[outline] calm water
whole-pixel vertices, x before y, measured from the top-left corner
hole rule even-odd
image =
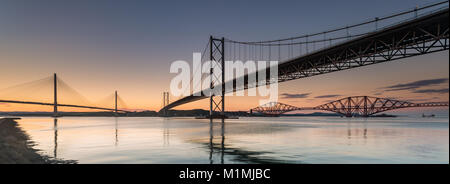
[[[42,154],[62,159],[76,160],[80,163],[217,163],[368,163],[449,163],[449,117],[425,118],[400,117],[394,118],[370,118],[310,117],[256,118],[242,118],[238,120],[225,120],[225,125],[218,119],[211,125],[209,120],[198,120],[191,118],[132,118],[122,117],[118,118],[66,117],[55,119],[49,118],[36,118],[26,117],[19,121],[20,126],[26,131],[37,144],[35,148],[42,150]]]

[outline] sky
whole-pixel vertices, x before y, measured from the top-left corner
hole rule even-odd
[[[180,60],[192,61],[192,53],[202,51],[210,35],[238,40],[260,40],[275,39],[317,32],[370,19],[379,16],[386,15],[436,1],[421,0],[375,1],[364,0],[334,1],[317,0],[313,1],[266,1],[240,1],[236,0],[220,1],[208,1],[204,0],[188,1],[179,0],[149,1],[136,0],[126,1],[74,1],[42,0],[36,1],[14,0],[0,0],[0,90],[15,85],[48,77],[55,73],[75,90],[91,101],[100,101],[117,90],[130,109],[138,109],[159,110],[162,106],[162,93],[169,90],[169,84],[174,75],[169,73],[170,65],[173,61]],[[434,101],[448,101],[449,55],[448,50],[437,53],[301,79],[280,84],[280,102],[298,106],[313,106],[348,96],[357,95],[366,95],[393,98],[417,102]],[[258,106],[258,97],[230,97],[227,101],[227,110],[246,110]],[[21,110],[51,110],[51,107],[5,104],[0,104],[0,111]],[[208,108],[208,100],[182,105],[177,109]],[[40,96],[29,90],[30,96]]]

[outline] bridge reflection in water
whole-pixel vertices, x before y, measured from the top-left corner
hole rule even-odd
[[[284,163],[340,163],[345,161],[363,163],[372,162],[371,158],[376,157],[383,163],[390,162],[399,153],[403,158],[394,162],[406,163],[411,160],[421,161],[416,155],[426,155],[441,158],[440,152],[445,151],[445,144],[440,143],[448,143],[448,119],[438,118],[358,118],[344,119],[335,117],[293,118],[287,118],[245,118],[238,120],[211,121],[180,118],[110,118],[28,118],[22,119],[19,123],[39,146],[37,148],[58,159],[70,159],[77,160],[81,163],[206,163],[215,164],[238,163],[263,164]],[[423,153],[422,149],[425,145],[434,151]]]
[[[53,157],[54,159],[58,159],[58,118],[53,118]],[[118,138],[119,128],[119,122],[118,117],[114,117],[114,137],[114,146],[117,147],[119,142],[119,136]]]
[[[54,129],[53,127],[54,131],[54,149],[53,154],[54,152],[53,157],[56,158],[57,158],[57,154],[58,142],[58,127],[57,122],[58,124],[58,119],[56,118],[54,118]]]
[[[213,155],[215,153],[220,152],[220,163],[224,165],[225,143],[225,122],[226,121],[222,120],[221,125],[221,142],[219,148],[214,142],[214,125],[212,120],[211,119],[209,126],[209,158],[210,164],[214,164],[214,160]],[[53,117],[53,158],[58,159],[58,119]],[[114,117],[114,146],[118,146],[119,139],[118,138],[119,126],[119,122],[118,117]],[[164,144],[165,146],[169,146],[170,134],[170,126],[168,126],[166,122],[164,125],[163,137],[164,135]]]
[[[217,149],[218,148],[214,146],[214,123],[212,119],[210,121],[209,127],[210,125],[210,133],[209,144],[210,152],[209,156],[210,164],[214,164],[213,156],[214,150],[215,149]],[[222,119],[221,124],[221,142],[219,150],[220,152],[220,163],[223,164],[224,164],[225,143],[225,121],[226,120]]]

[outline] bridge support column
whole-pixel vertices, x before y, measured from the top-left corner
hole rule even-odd
[[[218,99],[214,97],[216,97],[212,91],[210,97],[210,114],[209,112],[210,119],[217,118],[226,118],[225,113],[225,48],[224,44],[225,44],[224,38],[218,39],[211,36],[210,39],[210,59],[211,63],[210,76],[211,77],[210,88],[212,90],[215,84],[214,82],[221,82],[222,86],[221,93]],[[221,76],[215,73],[213,69],[215,65],[220,66],[221,70]],[[221,81],[218,80],[221,79]]]
[[[57,106],[58,108],[57,101],[57,75],[58,74],[54,73],[54,110],[53,115],[54,117],[58,117],[58,110]]]

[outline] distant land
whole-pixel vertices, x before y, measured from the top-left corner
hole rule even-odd
[[[113,112],[108,111],[98,112],[61,112],[61,111],[57,113],[61,116],[74,116],[97,117],[109,117],[113,116],[130,117],[158,117],[159,113],[155,111],[146,111],[136,112],[120,113],[116,114]],[[172,110],[168,111],[167,115],[173,117],[186,117],[205,116],[209,114],[209,111],[201,109],[195,109],[191,110]],[[15,112],[0,112],[0,116],[32,116],[45,117],[52,116],[54,112],[22,112],[19,111]],[[235,116],[249,116],[248,112],[243,112],[237,111],[239,112],[228,112],[226,113]]]
[[[283,114],[279,116],[342,116],[336,113],[325,113],[319,112],[315,112],[313,113],[305,113],[289,114]]]
[[[188,117],[207,116],[209,113],[209,111],[201,109],[195,109],[191,110],[172,110],[168,111],[167,115],[171,117]],[[78,117],[111,117],[117,115],[113,112],[106,111],[104,112],[59,112],[59,116]],[[53,112],[22,112],[18,111],[16,112],[0,112],[0,116],[26,116],[45,117],[49,117],[53,115]],[[335,113],[331,113],[315,112],[313,113],[308,113],[286,114],[279,115],[282,117],[311,117],[315,116],[330,117],[338,117],[343,115]],[[124,117],[159,117],[158,112],[154,111],[142,111],[140,112],[119,113],[117,116]],[[265,117],[265,115],[255,113],[251,115],[247,112],[243,111],[231,111],[225,113],[230,116],[245,117],[251,117],[249,116],[258,117]],[[372,116],[375,117],[396,117],[395,115],[383,114]]]

